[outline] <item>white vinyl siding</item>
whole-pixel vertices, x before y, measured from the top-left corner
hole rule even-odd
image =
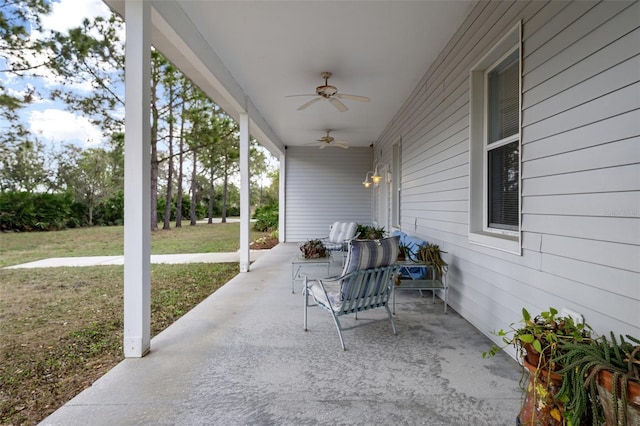
[[[286,241],[291,242],[299,242],[314,238],[329,236],[330,225],[336,221],[354,221],[364,224],[372,224],[372,191],[362,185],[367,171],[372,170],[372,153],[370,148],[355,148],[343,149],[332,147],[320,150],[316,147],[289,147],[286,151],[286,166],[287,174],[285,180],[287,198],[286,211]]]
[[[497,339],[491,332],[518,320],[522,306],[533,312],[566,307],[583,314],[587,322],[599,333],[640,334],[640,20],[639,1],[600,2],[590,1],[544,2],[479,2],[374,145],[388,155],[380,161],[391,161],[391,147],[402,134],[402,169],[401,230],[441,245],[450,264],[450,305],[492,339]],[[521,236],[521,256],[469,243],[469,194],[475,182],[470,175],[470,70],[520,21],[522,25]]]

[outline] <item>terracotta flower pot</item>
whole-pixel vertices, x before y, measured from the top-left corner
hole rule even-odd
[[[538,370],[536,366],[530,363],[524,357],[523,362],[524,367],[529,371],[529,377],[525,393],[525,398],[517,420],[518,425],[530,425],[561,426],[563,423],[562,414],[564,411],[564,407],[561,402],[554,399],[553,397],[559,390],[562,384],[562,376],[548,371]]]
[[[618,425],[615,424],[614,405],[612,399],[612,388],[613,376],[611,372],[602,369],[598,374],[597,386],[599,398],[602,405],[606,421],[606,426],[614,426],[622,425],[622,402],[619,398],[618,412]],[[626,414],[628,426],[640,426],[640,383],[628,381]],[[618,390],[619,397],[622,395]]]

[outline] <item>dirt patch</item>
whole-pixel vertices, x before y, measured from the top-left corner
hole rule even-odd
[[[123,359],[123,309],[122,266],[97,266],[91,267],[0,270],[0,337],[0,425],[34,425],[75,396]],[[237,264],[203,264],[153,265],[151,273],[151,336],[154,336],[222,286],[237,273]]]
[[[250,244],[250,249],[259,250],[270,249],[277,245],[279,241],[278,237],[267,236],[258,239]]]

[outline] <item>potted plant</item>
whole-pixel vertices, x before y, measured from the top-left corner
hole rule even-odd
[[[483,357],[494,355],[503,348],[510,345],[514,347],[518,358],[522,360],[524,369],[530,373],[525,389],[525,396],[521,411],[518,416],[519,424],[546,425],[564,425],[564,404],[567,398],[556,398],[563,383],[562,376],[558,373],[564,366],[561,361],[563,353],[563,345],[567,343],[588,344],[591,340],[591,329],[587,324],[575,323],[571,317],[560,317],[556,309],[551,308],[534,317],[523,307],[522,318],[519,324],[512,323],[507,331],[502,329],[494,334],[500,336],[505,344],[504,347],[492,346],[489,351],[483,353]]]
[[[318,258],[322,257],[326,257],[328,253],[321,240],[317,239],[312,239],[300,245],[300,249],[305,259]]]
[[[358,224],[357,233],[359,239],[373,240],[378,239],[382,239],[386,234],[384,227],[375,228],[374,226]]]
[[[421,261],[430,266],[433,266],[433,268],[437,273],[437,277],[430,276],[432,269],[429,267],[427,279],[441,278],[443,273],[449,265],[441,258],[441,253],[443,253],[440,249],[438,245],[425,242],[425,244],[418,246],[414,257],[419,261]]]
[[[610,341],[604,336],[594,340],[587,345],[575,343],[564,343],[562,349],[565,353],[557,360],[565,366],[558,372],[564,375],[564,381],[557,397],[566,399],[566,417],[572,420],[573,424],[579,424],[584,418],[592,417],[592,425],[600,425],[603,419],[606,425],[624,426],[629,425],[640,425],[640,340],[629,335],[616,338],[612,331]]]
[[[413,260],[414,254],[410,247],[402,242],[401,240],[399,243],[399,249],[398,260],[401,261],[409,260]]]

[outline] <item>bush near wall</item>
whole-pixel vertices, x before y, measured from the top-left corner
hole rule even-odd
[[[278,229],[278,216],[279,212],[278,207],[278,202],[272,203],[256,208],[254,215],[256,221],[254,225],[254,230],[262,232],[270,232]]]

